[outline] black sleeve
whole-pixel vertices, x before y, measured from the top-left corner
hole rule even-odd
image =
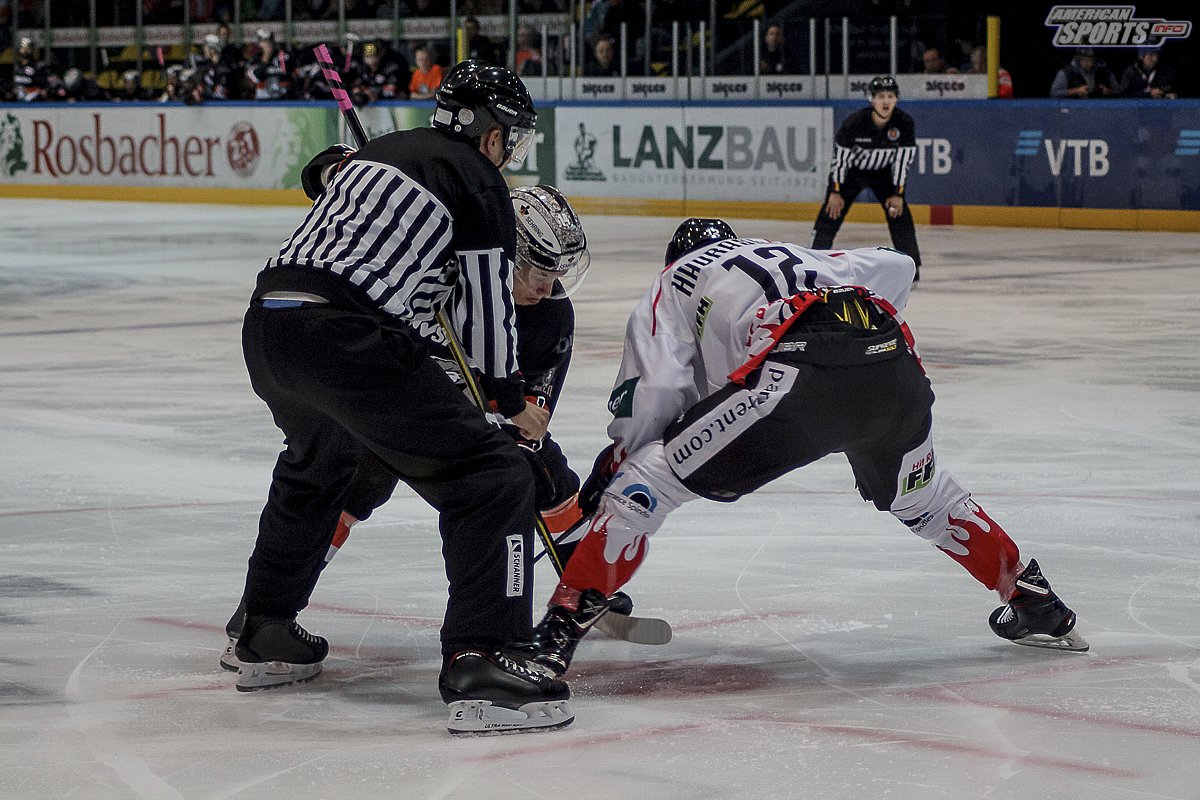
[[[526,386],[526,394],[534,396],[553,414],[569,368],[573,344],[574,324],[573,306],[568,298],[546,299],[534,305],[517,307],[517,322],[519,342],[518,355],[520,370]]]

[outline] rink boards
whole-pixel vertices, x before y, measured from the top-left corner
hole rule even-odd
[[[924,100],[903,102],[917,124],[918,151],[908,184],[908,197],[917,223],[1200,231],[1200,101],[1048,101]],[[527,164],[507,174],[511,183],[549,182],[558,186],[586,213],[634,213],[801,219],[813,217],[823,196],[836,125],[864,104],[860,101],[732,101],[677,103],[539,102],[538,144]],[[192,107],[145,104],[0,105],[0,196],[303,205],[298,172],[312,154],[347,136],[334,106],[313,103],[221,104]],[[371,136],[426,124],[432,107],[426,103],[394,103],[359,110]],[[848,217],[853,221],[879,221],[879,209],[866,194]]]

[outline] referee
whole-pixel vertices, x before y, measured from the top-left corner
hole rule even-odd
[[[441,632],[443,664],[439,685],[445,703],[478,699],[504,707],[561,703],[570,694],[566,684],[530,673],[500,653],[503,645],[531,635],[534,477],[513,439],[489,423],[430,357],[415,331],[433,325],[436,313],[456,303],[458,334],[493,406],[532,440],[544,435],[549,413],[527,401],[517,365],[517,336],[512,288],[516,244],[514,212],[500,168],[523,159],[533,139],[536,113],[521,79],[505,69],[468,60],[453,68],[437,94],[432,127],[381,135],[349,157],[301,223],[261,271],[243,327],[243,350],[253,390],[265,401],[284,437],[245,582],[246,623],[234,652],[240,662],[238,689],[247,691],[306,680],[319,673],[329,645],[297,624],[295,609],[303,608],[364,451],[372,453],[438,511],[449,599]]]
[[[892,76],[878,76],[869,83],[870,106],[853,114],[844,121],[835,136],[835,150],[826,197],[815,222],[812,249],[830,250],[843,220],[860,192],[868,187],[883,206],[893,246],[914,259],[917,267],[915,281],[919,279],[920,258],[913,221],[905,196],[905,187],[911,164],[916,153],[915,126],[912,117],[898,108],[898,85]]]

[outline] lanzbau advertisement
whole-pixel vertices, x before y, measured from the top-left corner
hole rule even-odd
[[[182,107],[142,106],[6,108],[0,111],[0,176],[6,183],[276,189],[299,188],[299,170],[314,154],[336,140],[335,116],[324,108]]]
[[[589,108],[560,106],[555,113],[555,136],[557,144],[557,185],[569,196],[590,197],[737,201],[818,202],[823,198],[831,155],[832,111],[826,107],[791,108],[744,106],[734,108],[702,107]]]

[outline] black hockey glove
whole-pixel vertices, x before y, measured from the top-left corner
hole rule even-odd
[[[604,491],[611,482],[616,472],[616,466],[614,458],[615,444],[609,444],[596,458],[591,472],[579,491],[578,504],[584,517],[590,517],[597,509]]]
[[[537,509],[544,511],[558,506],[577,492],[580,486],[579,478],[569,467],[560,447],[548,434],[538,443],[526,439],[509,426],[505,426],[514,437],[527,460],[534,474],[536,491],[535,502]]]
[[[308,198],[315,201],[325,190],[327,182],[324,176],[325,169],[332,166],[336,169],[339,164],[356,151],[347,144],[340,143],[329,147],[319,153],[301,169],[301,181],[303,190]]]

